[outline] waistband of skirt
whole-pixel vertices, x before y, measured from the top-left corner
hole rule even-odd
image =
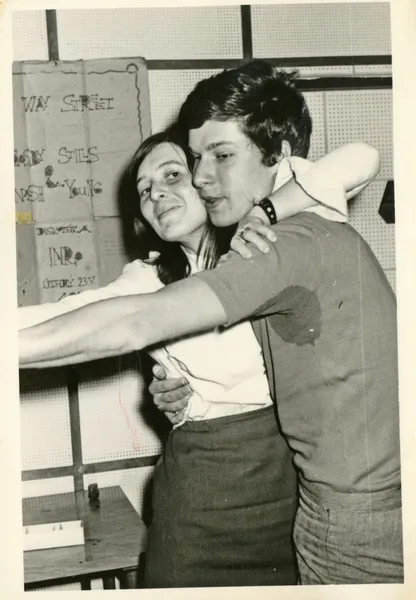
[[[263,420],[274,419],[275,423],[275,409],[274,405],[268,405],[268,406],[232,415],[228,415],[211,419],[195,421],[187,421],[182,425],[174,430],[172,433],[189,432],[201,432],[208,431],[212,432],[218,430],[235,423],[239,423],[241,424],[245,422],[250,423]]]
[[[390,488],[384,490],[360,492],[344,492],[338,491],[321,484],[308,481],[301,478],[299,488],[300,496],[317,504],[323,508],[333,509],[340,508],[347,508],[358,511],[371,509],[375,511],[380,510],[393,509],[401,507],[401,485]]]

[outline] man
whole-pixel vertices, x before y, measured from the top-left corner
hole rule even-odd
[[[58,318],[21,334],[21,364],[36,367],[80,362],[143,348],[161,341],[219,326],[229,326],[250,316],[262,346],[271,390],[276,400],[283,432],[295,454],[294,461],[300,477],[300,504],[295,524],[294,537],[302,584],[402,582],[402,568],[397,373],[396,311],[394,295],[370,248],[350,226],[328,221],[311,211],[275,224],[276,240],[267,254],[252,250],[252,258],[246,261],[233,256],[216,269],[199,274],[146,297],[130,297],[107,301],[80,310],[76,316]],[[251,207],[254,199],[267,198],[262,207],[271,210],[267,200],[285,155],[307,156],[310,129],[305,101],[288,77],[263,63],[255,63],[199,83],[182,106],[178,124],[189,131],[189,145],[195,161],[193,177],[215,225],[226,226],[239,221]]]

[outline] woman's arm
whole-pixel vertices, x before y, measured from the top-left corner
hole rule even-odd
[[[373,181],[380,171],[381,165],[380,154],[378,150],[366,143],[361,142],[359,143],[350,143],[335,150],[322,158],[319,165],[328,170],[333,178],[339,179],[343,185],[348,200],[352,199]]]
[[[19,360],[21,368],[40,368],[67,365],[119,355],[142,349],[158,342],[209,329],[225,324],[227,319],[223,306],[207,284],[194,277],[170,285],[154,293],[114,298],[94,303],[26,329],[19,332]],[[197,311],[191,309],[198,305]]]
[[[380,159],[378,150],[365,143],[349,143],[331,152],[313,163],[298,157],[288,158],[290,170],[285,163],[286,173],[281,186],[269,196],[275,210],[278,222],[306,210],[312,210],[324,218],[344,222],[348,220],[347,200],[353,198],[372,181],[380,170]],[[240,222],[236,233],[231,240],[230,248],[248,260],[253,255],[245,242],[251,242],[260,250],[266,254],[270,249],[267,241],[274,242],[276,237],[270,226],[269,220],[262,208],[255,206]]]
[[[294,162],[301,159],[294,157],[292,167],[294,178],[273,193],[270,197],[275,209],[278,220],[292,216],[304,210],[318,205],[320,201],[327,205],[337,207],[336,203],[337,199],[332,195],[328,203],[328,190],[332,191],[338,187],[345,195],[347,199],[351,199],[366,187],[376,176],[380,169],[380,159],[379,152],[368,144],[360,142],[347,144],[327,154],[310,165],[310,169],[306,170],[300,169],[298,173]],[[256,208],[256,216],[261,214],[262,209]],[[297,180],[301,185],[296,185]]]

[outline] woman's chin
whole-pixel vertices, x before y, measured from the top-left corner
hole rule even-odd
[[[171,227],[167,227],[164,232],[160,234],[160,237],[165,241],[169,243],[180,243],[183,238],[183,234],[178,228],[173,225]]]

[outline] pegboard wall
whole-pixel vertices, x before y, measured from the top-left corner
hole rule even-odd
[[[331,4],[289,4],[252,6],[253,56],[260,58],[267,58],[272,56],[288,57],[342,56],[390,54],[391,50],[389,15],[389,3],[351,3],[345,2],[337,5]]]
[[[143,56],[147,59],[232,58],[242,58],[242,48],[240,11],[238,6],[221,6],[223,7],[151,8],[99,10],[72,10],[58,11],[57,20],[59,35],[60,52],[65,59],[90,58],[121,56]]]
[[[84,464],[121,460],[137,457],[154,456],[161,452],[161,443],[145,418],[141,401],[144,391],[138,363],[133,355],[105,361],[106,367],[104,375],[101,362],[86,364],[82,370],[79,385],[80,420],[81,426],[82,453]],[[109,398],[105,403],[102,398]]]
[[[22,371],[20,380],[21,420],[21,438],[22,466],[23,470],[33,470],[51,467],[61,467],[71,465],[73,461],[71,439],[68,397],[68,389],[61,384],[65,379],[64,372],[60,369],[49,369],[35,372]]]
[[[372,247],[393,287],[395,278],[394,247],[394,226],[385,224],[377,212],[387,180],[393,178],[392,149],[392,126],[391,57],[389,4],[381,2],[338,4],[282,4],[206,7],[39,11],[14,12],[14,59],[18,61],[39,60],[83,60],[140,56],[145,58],[148,70],[151,126],[153,132],[161,130],[173,120],[182,102],[198,80],[214,74],[223,68],[237,66],[251,57],[265,58],[284,68],[298,68],[301,79],[310,84],[303,87],[313,118],[313,130],[310,156],[312,160],[349,141],[367,141],[381,152],[382,166],[379,176],[351,205],[350,220]],[[161,440],[145,412],[144,384],[134,356],[121,360],[105,361],[83,366],[79,372],[76,397],[67,394],[67,373],[39,373],[36,391],[22,384],[22,414],[23,496],[30,496],[68,491],[95,482],[102,486],[120,485],[140,513],[146,512],[147,492],[154,464],[161,449]],[[126,262],[121,224],[116,215],[100,214],[100,204],[87,207],[83,204],[77,218],[95,218],[95,240],[100,250],[95,258],[101,286],[109,283]],[[25,254],[34,244],[35,224],[18,229],[18,252]],[[20,281],[19,298],[26,289],[25,304],[37,304],[43,299],[24,281]],[[36,253],[29,254],[26,269],[26,279],[38,277]],[[50,221],[50,213],[40,210],[36,216],[39,221]]]

